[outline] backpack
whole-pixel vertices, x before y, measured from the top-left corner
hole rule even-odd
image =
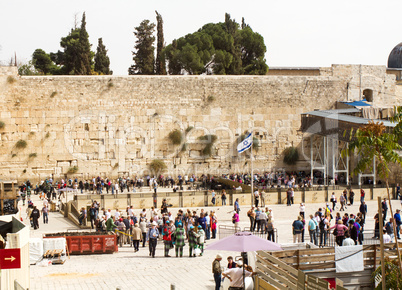
[[[323,219],[322,217],[319,224],[319,226],[320,230],[324,230],[325,228],[325,222],[324,222],[325,218]]]
[[[95,217],[95,209],[94,208],[90,208],[90,215],[91,217]]]

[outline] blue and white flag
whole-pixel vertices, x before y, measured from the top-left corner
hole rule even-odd
[[[242,142],[238,144],[237,149],[239,153],[241,153],[247,150],[251,147],[252,143],[252,133],[250,133]]]

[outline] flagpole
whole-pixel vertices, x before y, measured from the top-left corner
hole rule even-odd
[[[251,133],[251,206],[253,206],[253,200],[254,196],[253,189],[253,136]]]

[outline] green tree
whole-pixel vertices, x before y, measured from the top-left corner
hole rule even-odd
[[[62,71],[63,74],[78,75],[88,75],[92,74],[92,69],[94,53],[90,50],[91,46],[89,42],[89,36],[86,30],[86,20],[85,13],[83,13],[81,24],[81,27],[72,29],[69,34],[61,39],[60,45],[64,48],[64,52],[51,55],[51,57],[55,60],[56,64],[59,63],[63,64]]]
[[[353,174],[362,173],[368,169],[372,170],[374,159],[376,162],[376,170],[381,178],[385,179],[390,210],[392,218],[394,216],[392,208],[389,190],[389,176],[390,170],[389,165],[392,163],[402,165],[402,159],[396,151],[397,150],[402,150],[402,146],[398,144],[399,135],[394,132],[390,133],[386,133],[386,128],[382,122],[377,122],[377,123],[369,121],[369,123],[356,131],[353,137],[353,131],[350,132],[351,141],[348,150],[343,151],[342,154],[353,155],[355,151],[360,158],[357,163],[355,169],[353,170]],[[398,254],[400,274],[402,276],[402,265],[401,256]],[[397,248],[397,252],[399,253],[399,249],[397,237],[395,234],[395,240]],[[394,219],[393,223],[394,233],[396,233],[396,223]]]
[[[133,56],[134,64],[128,70],[130,75],[136,74],[145,75],[150,75],[154,74],[154,69],[155,61],[154,52],[155,48],[154,45],[155,37],[153,36],[155,25],[148,20],[143,20],[138,27],[135,27],[134,35],[135,35],[137,39],[134,52],[132,52]]]
[[[155,73],[158,75],[166,75],[166,65],[165,60],[162,54],[162,51],[164,47],[164,40],[163,21],[162,16],[156,11],[155,10],[157,22],[157,49],[155,67]]]
[[[19,66],[18,67],[18,74],[22,76],[25,75],[38,75],[39,73],[35,68],[32,62],[32,60],[31,59],[28,63],[22,64]]]
[[[86,30],[86,16],[84,11],[81,22],[81,27],[79,33],[79,54],[78,63],[77,61],[76,67],[78,74],[83,75],[88,75],[92,74],[92,70],[94,53],[91,50],[91,45],[89,41],[89,36],[87,31]]]
[[[37,71],[45,75],[49,74],[51,73],[54,66],[53,62],[50,57],[44,50],[40,49],[36,49],[33,54],[32,57],[32,63]]]
[[[234,75],[245,74],[265,74],[268,68],[264,57],[266,50],[263,37],[257,33],[253,32],[251,28],[245,24],[243,18],[242,30],[236,21],[230,18],[230,14],[225,14],[225,23],[210,23],[205,25],[198,31],[175,40],[165,48],[163,52],[169,68],[169,74],[230,74]]]
[[[109,69],[110,64],[110,61],[108,55],[107,57],[107,52],[106,48],[103,43],[102,38],[98,38],[98,44],[97,51],[95,55],[95,66],[94,68],[95,72],[101,75],[110,75],[114,73]]]

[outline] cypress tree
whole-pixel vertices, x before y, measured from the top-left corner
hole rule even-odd
[[[91,50],[91,45],[89,42],[89,36],[86,30],[86,18],[85,13],[84,11],[82,18],[80,31],[79,36],[79,59],[78,57],[76,66],[78,74],[84,75],[88,75],[92,74],[93,57],[93,53]]]
[[[166,69],[165,60],[163,56],[162,55],[162,51],[164,47],[164,39],[163,24],[163,20],[161,15],[156,11],[157,27],[157,46],[156,61],[155,66],[156,74],[159,75],[166,75]]]
[[[97,51],[95,55],[95,72],[102,75],[110,75],[113,73],[110,69],[109,67],[110,65],[110,61],[108,56],[107,55],[107,51],[105,46],[104,46],[102,38],[98,38],[98,44]]]

